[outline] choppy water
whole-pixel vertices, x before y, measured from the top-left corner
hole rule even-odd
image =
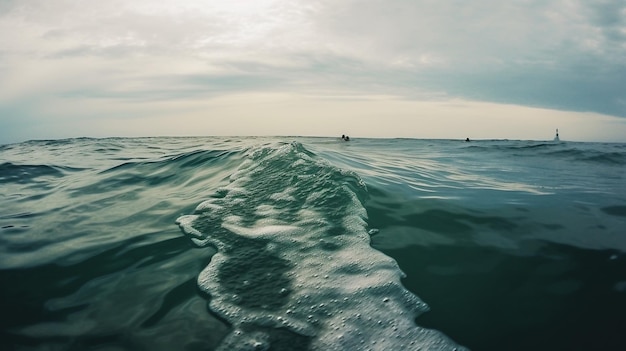
[[[626,145],[570,142],[417,140],[294,138],[125,138],[34,141],[0,147],[0,350],[454,350],[574,350],[623,349],[626,337]]]

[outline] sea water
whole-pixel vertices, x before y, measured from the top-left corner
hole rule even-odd
[[[353,139],[296,137],[196,138],[121,138],[36,141],[0,146],[0,350],[570,350],[623,349],[626,340],[626,144],[492,140]]]

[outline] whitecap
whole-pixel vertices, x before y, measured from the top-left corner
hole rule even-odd
[[[404,275],[394,260],[371,247],[367,230],[367,214],[362,202],[367,196],[365,185],[354,172],[338,169],[315,157],[298,143],[278,145],[267,145],[249,150],[247,159],[218,195],[201,204],[194,215],[181,216],[177,222],[184,232],[199,246],[213,245],[219,250],[198,277],[199,288],[211,296],[209,308],[233,326],[233,330],[220,346],[220,350],[457,350],[463,349],[440,332],[419,327],[414,322],[415,317],[428,310],[427,304],[403,287],[400,280]]]

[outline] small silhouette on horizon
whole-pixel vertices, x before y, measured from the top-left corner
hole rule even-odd
[[[349,136],[345,135],[342,135],[342,140],[347,141],[351,140],[350,139]]]
[[[558,128],[556,130],[556,134],[554,140],[555,141],[560,141],[559,135]]]

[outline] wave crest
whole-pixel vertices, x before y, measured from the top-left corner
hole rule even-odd
[[[401,285],[403,274],[393,259],[370,247],[366,220],[367,216],[363,203],[367,197],[366,185],[355,173],[336,168],[321,159],[298,143],[266,145],[249,149],[246,158],[225,187],[216,190],[212,197],[199,205],[193,215],[180,216],[176,222],[197,246],[215,246],[219,251],[198,278],[199,288],[211,296],[210,309],[233,325],[234,329],[221,345],[221,350],[265,350],[298,349],[321,350],[456,349],[460,348],[441,333],[416,326],[413,319],[429,307]]]

